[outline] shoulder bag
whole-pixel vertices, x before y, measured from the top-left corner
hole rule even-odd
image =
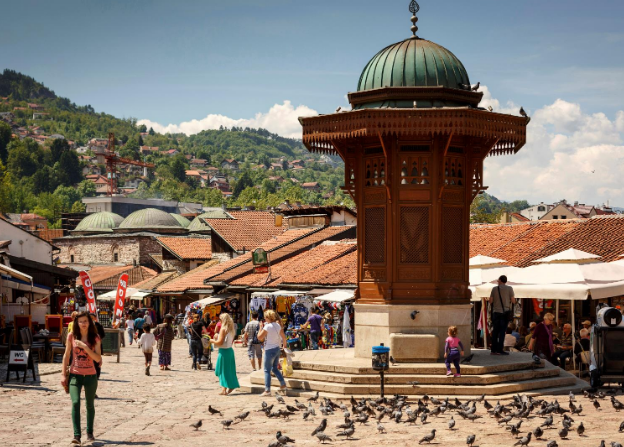
[[[506,311],[504,305],[502,301],[502,297],[501,293],[500,286],[497,287],[498,291],[499,299],[503,310],[504,318],[508,321],[512,321],[513,319],[513,312],[512,310]]]

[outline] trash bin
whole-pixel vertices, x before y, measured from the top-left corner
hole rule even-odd
[[[390,347],[385,347],[383,343],[379,346],[372,346],[372,366],[375,371],[387,371],[389,368],[389,357]]]

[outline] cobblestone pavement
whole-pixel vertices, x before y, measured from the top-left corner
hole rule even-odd
[[[174,340],[173,370],[164,372],[153,366],[151,377],[145,377],[142,352],[134,346],[122,348],[121,363],[116,363],[114,357],[106,356],[96,402],[95,445],[156,446],[198,445],[265,446],[274,441],[278,429],[295,439],[297,446],[318,445],[318,440],[309,436],[322,418],[317,406],[317,417],[304,422],[299,414],[286,421],[266,418],[262,413],[254,412],[264,400],[279,407],[276,399],[236,392],[229,396],[218,396],[218,382],[212,371],[191,371],[186,340]],[[27,381],[25,385],[13,379],[0,388],[0,445],[17,446],[69,445],[72,435],[70,399],[60,385],[60,373],[42,376],[38,382]],[[432,446],[464,446],[469,434],[477,434],[475,447],[513,446],[516,440],[508,431],[498,426],[479,405],[478,414],[485,417],[474,422],[465,421],[455,413],[456,431],[447,429],[448,414],[440,418],[430,417],[425,426],[419,421],[413,426],[384,421],[388,434],[377,434],[376,424],[357,425],[355,437],[348,441],[335,436],[341,416],[331,416],[326,432],[334,441],[330,445],[414,445],[435,427],[437,434]],[[624,433],[618,433],[618,427],[624,419],[624,413],[615,413],[607,399],[601,401],[602,410],[596,410],[586,398],[578,397],[584,408],[583,416],[574,416],[576,426],[582,421],[587,430],[583,437],[572,431],[567,440],[560,440],[556,430],[547,430],[543,440],[533,440],[529,446],[546,446],[548,440],[556,440],[559,446],[598,447],[600,440],[624,442]],[[239,377],[250,372],[252,368],[246,358],[246,349],[236,348],[236,355]],[[225,431],[219,421],[232,418],[245,410],[252,410],[247,420]],[[524,421],[521,430],[522,434],[542,423],[542,418],[536,417]],[[224,417],[207,415],[208,404],[223,411]],[[203,419],[203,426],[196,431],[188,425]],[[567,408],[567,396],[558,396],[559,401]],[[561,428],[560,417],[554,416],[557,429]],[[286,397],[287,403],[293,403],[295,399]],[[85,417],[83,404],[83,430]],[[216,351],[212,359],[216,363]],[[545,396],[549,401],[556,398]]]

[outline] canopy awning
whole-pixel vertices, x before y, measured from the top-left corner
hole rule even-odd
[[[207,306],[219,304],[225,301],[235,298],[235,294],[223,293],[224,294],[219,294],[204,298],[194,302],[190,305],[199,305],[202,309]]]
[[[126,291],[126,299],[142,301],[145,296],[150,295],[150,292],[142,292],[135,288],[128,288]],[[97,296],[97,300],[102,301],[114,301],[116,298],[117,291],[113,290]]]
[[[299,291],[279,290],[271,293],[269,294],[275,296],[275,297],[280,296],[293,296],[306,295],[307,293],[308,292]]]
[[[354,298],[354,290],[337,290],[326,294],[318,296],[314,298],[316,300],[334,302],[343,302],[351,300]]]
[[[12,277],[20,279],[31,283],[33,282],[33,278],[30,276],[17,270],[7,266],[0,264],[0,271],[5,273]]]
[[[43,285],[36,284],[31,285],[19,280],[6,280],[6,279],[2,281],[2,287],[25,292],[32,292],[37,294],[48,295],[51,293],[51,288],[47,287]]]

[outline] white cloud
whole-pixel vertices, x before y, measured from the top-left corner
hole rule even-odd
[[[176,124],[171,124],[165,125],[145,119],[138,120],[138,124],[145,124],[148,128],[151,127],[157,132],[162,133],[183,133],[187,135],[195,134],[207,129],[217,129],[221,126],[230,128],[234,126],[239,127],[262,128],[285,137],[294,138],[301,138],[302,133],[298,117],[318,115],[318,112],[304,105],[294,107],[290,101],[286,100],[281,104],[274,104],[267,113],[257,113],[254,118],[246,119],[236,119],[218,114],[209,114],[205,118],[198,120],[193,120]]]
[[[558,98],[553,104],[547,105],[534,112],[527,130],[527,143],[517,155],[487,158],[485,165],[485,183],[490,186],[488,192],[504,200],[527,199],[530,203],[551,202],[562,199],[596,205],[609,201],[614,206],[624,206],[624,184],[621,173],[624,168],[624,111],[619,111],[613,121],[603,113],[584,114],[581,106]],[[490,105],[497,111],[501,112],[505,110],[486,88],[482,87],[484,94],[482,105]],[[516,109],[513,104],[507,104],[508,113]]]

